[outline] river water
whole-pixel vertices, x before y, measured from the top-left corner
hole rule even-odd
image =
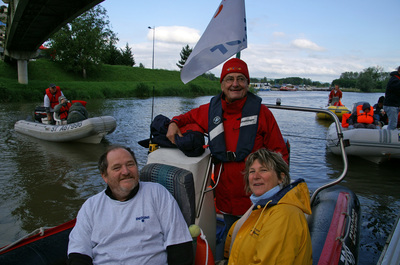
[[[135,149],[140,169],[147,161],[147,150],[138,145],[138,141],[148,138],[151,117],[162,114],[170,118],[205,103],[209,102],[210,96],[194,98],[168,97],[155,98],[153,108],[151,99],[131,99],[90,100],[87,105],[89,116],[111,115],[117,119],[117,128],[98,145],[75,143],[52,143],[36,139],[16,133],[13,128],[16,121],[22,119],[33,119],[33,109],[42,102],[24,104],[14,103],[0,105],[0,143],[1,147],[0,160],[0,246],[7,245],[39,227],[55,226],[74,218],[84,200],[100,191],[105,187],[97,168],[97,159],[110,144],[121,144]],[[389,163],[381,165],[372,164],[360,158],[350,156],[348,173],[342,185],[350,187],[357,195],[362,207],[360,232],[361,238],[359,264],[366,265],[376,263],[388,235],[399,212],[400,198],[399,188],[400,180],[396,163]],[[292,179],[303,177],[307,182],[311,191],[339,176],[343,168],[341,157],[331,154],[327,148],[325,139],[328,128],[331,122],[315,119],[315,113],[271,109],[274,114],[284,136],[289,139],[291,146],[290,166]],[[282,99],[282,105],[322,108],[327,102],[328,92],[304,91],[289,92],[271,91],[259,93],[265,104],[275,104],[277,98]],[[342,103],[350,108],[352,103],[363,100],[375,104],[382,93],[356,93],[344,92]]]

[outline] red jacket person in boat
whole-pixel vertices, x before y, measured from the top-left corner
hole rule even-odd
[[[44,97],[44,106],[46,109],[47,119],[49,124],[54,124],[53,116],[54,108],[55,106],[59,104],[59,97],[64,95],[63,94],[59,86],[57,86],[54,84],[50,84],[48,88],[46,89]]]
[[[249,209],[231,228],[225,243],[224,257],[229,259],[229,264],[286,264],[303,265],[312,264],[312,247],[310,234],[305,214],[311,214],[309,189],[302,178],[290,183],[289,168],[283,159],[281,155],[262,148],[247,157],[244,177],[247,191],[252,193],[251,197],[252,205]]]
[[[59,104],[54,107],[54,111],[63,124],[66,124],[67,122],[68,113],[71,106],[71,103],[67,99],[65,96],[60,96],[59,99]]]
[[[332,89],[329,95],[328,105],[332,105],[332,102],[334,99],[335,97],[337,101],[333,103],[334,106],[343,106],[343,104],[341,102],[342,95],[342,91],[340,90],[339,85],[335,84],[335,85],[334,89]]]
[[[221,173],[215,190],[216,206],[224,215],[225,224],[228,229],[251,205],[249,194],[245,193],[242,173],[245,164],[244,160],[251,153],[263,147],[282,154],[284,159],[288,162],[288,151],[277,123],[272,113],[265,105],[261,104],[261,98],[249,92],[249,74],[247,64],[238,58],[232,58],[223,65],[220,80],[222,93],[212,98],[210,102],[181,115],[172,118],[168,128],[167,137],[171,142],[175,144],[175,135],[183,136],[179,128],[189,124],[196,124],[208,134],[210,150],[216,163],[214,174],[215,178]]]

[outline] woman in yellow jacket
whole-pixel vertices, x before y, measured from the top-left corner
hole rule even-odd
[[[297,264],[301,265],[312,264],[312,248],[310,235],[305,214],[311,214],[309,189],[303,179],[290,183],[289,168],[281,155],[265,149],[261,149],[249,155],[246,161],[245,176],[246,190],[252,193],[251,198],[253,205],[231,228],[225,243],[224,257],[229,258],[229,265],[258,264]]]

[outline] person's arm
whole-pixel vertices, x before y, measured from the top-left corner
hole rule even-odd
[[[86,255],[78,253],[70,253],[68,256],[67,265],[93,265],[93,263],[92,258]]]
[[[193,261],[193,245],[192,241],[188,242],[187,242],[179,244],[167,246],[167,250],[168,262],[169,265],[191,265]]]
[[[190,234],[188,226],[176,201],[170,192],[166,188],[161,185],[157,185],[153,187],[154,191],[157,196],[152,196],[153,203],[159,207],[158,211],[158,216],[161,228],[161,232],[164,236],[164,244],[167,245],[167,256],[168,264],[172,264],[175,265],[180,264],[184,265],[193,263],[193,248],[192,244],[193,240]]]
[[[181,137],[183,136],[179,128],[181,128],[186,125],[191,124],[193,123],[199,125],[206,132],[208,117],[208,105],[210,104],[204,104],[206,105],[202,105],[198,108],[193,109],[188,112],[185,113],[178,116],[176,116],[171,119],[171,123],[169,124],[168,129],[166,136],[171,142],[175,144],[175,135],[177,134]]]
[[[347,122],[349,125],[353,125],[356,121],[356,113],[352,113],[350,117],[348,118]]]
[[[87,210],[93,206],[86,201],[78,212],[76,223],[69,236],[67,255],[68,253],[68,262],[70,262],[66,264],[72,265],[83,264],[81,265],[92,264],[92,259],[92,243],[90,238],[92,233],[92,229],[90,223],[92,218],[87,214]]]
[[[54,108],[54,112],[58,112],[57,113],[61,110],[60,109],[65,105],[61,103],[61,104],[56,105]]]
[[[45,108],[48,121],[51,121],[52,119],[50,109],[50,100],[47,95],[46,93],[44,96],[44,103],[43,105]]]
[[[181,137],[183,136],[178,126],[175,122],[171,122],[168,127],[168,130],[166,136],[174,145],[175,143],[175,135],[177,134]]]
[[[264,133],[262,146],[272,151],[282,154],[284,159],[288,164],[289,160],[289,154],[285,143],[279,127],[271,111],[264,105],[262,105],[260,110],[259,121],[260,125],[263,126],[262,132]]]

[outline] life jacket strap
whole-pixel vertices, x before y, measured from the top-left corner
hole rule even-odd
[[[235,161],[236,159],[236,153],[231,151],[227,151],[226,154],[227,160],[231,162]]]

